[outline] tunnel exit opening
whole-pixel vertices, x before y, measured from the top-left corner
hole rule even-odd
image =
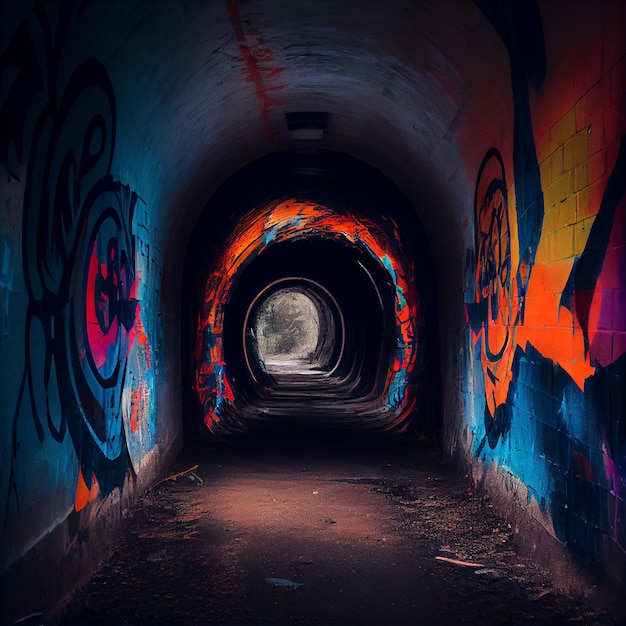
[[[312,363],[320,333],[320,321],[314,301],[301,291],[291,288],[278,291],[264,301],[257,313],[252,332],[258,344],[259,356],[265,365],[280,368],[284,365]]]
[[[245,334],[244,347],[244,356],[250,376],[258,383],[264,374],[276,385],[282,374],[297,371],[303,375],[321,372],[330,375],[341,358],[345,339],[343,314],[335,298],[321,284],[303,277],[289,277],[271,283],[257,295],[248,307],[243,326]]]

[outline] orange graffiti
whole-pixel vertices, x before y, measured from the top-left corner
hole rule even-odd
[[[401,414],[406,406],[406,377],[412,372],[417,354],[417,322],[419,311],[417,296],[413,284],[412,268],[407,262],[398,246],[399,237],[395,223],[390,222],[391,236],[373,221],[347,213],[338,213],[320,204],[291,198],[270,204],[262,210],[250,212],[240,220],[238,226],[224,244],[223,251],[205,285],[204,308],[198,319],[195,354],[197,363],[196,384],[199,398],[206,409],[214,398],[216,405],[205,412],[207,425],[214,424],[221,399],[234,400],[234,395],[225,364],[222,341],[224,309],[242,267],[269,245],[304,236],[332,238],[367,250],[383,267],[392,279],[396,293],[396,327],[401,355],[390,371],[385,394],[396,381],[393,392],[394,400],[389,400],[388,406]]]
[[[95,474],[92,474],[91,488],[88,487],[83,475],[82,468],[79,468],[78,482],[77,484],[75,500],[75,511],[80,511],[86,507],[88,503],[94,500],[99,496],[100,492],[99,486]]]
[[[141,423],[141,414],[140,409],[145,403],[147,392],[147,388],[144,382],[142,381],[138,389],[131,391],[131,414],[129,422],[129,426],[132,433],[138,433]]]

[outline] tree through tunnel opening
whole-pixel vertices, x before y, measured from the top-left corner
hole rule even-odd
[[[298,361],[312,363],[319,340],[320,330],[320,321],[315,303],[308,295],[294,288],[285,288],[274,293],[263,302],[257,313],[253,328],[258,344],[260,357],[266,366],[279,366],[284,363],[290,364]]]

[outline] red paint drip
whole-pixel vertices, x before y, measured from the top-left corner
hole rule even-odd
[[[271,63],[273,59],[272,52],[265,44],[258,29],[249,30],[248,36],[256,37],[256,41],[251,45],[248,41],[243,29],[237,0],[229,0],[228,5],[229,18],[239,45],[240,54],[245,66],[245,74],[247,79],[254,86],[255,94],[261,105],[262,118],[268,135],[271,139],[274,133],[269,118],[269,107],[282,103],[281,99],[270,96],[270,92],[281,90],[285,85],[269,87],[265,85],[263,74],[264,70],[267,80],[284,71],[284,67],[273,67],[266,70],[261,69],[261,63]]]

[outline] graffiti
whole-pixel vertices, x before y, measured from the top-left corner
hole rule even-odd
[[[561,305],[574,314],[583,332],[584,348],[592,363],[606,366],[626,352],[626,339],[619,333],[612,337],[612,342],[606,342],[606,336],[598,330],[614,328],[621,330],[626,329],[626,315],[621,290],[623,284],[625,261],[624,242],[626,238],[626,221],[623,202],[626,189],[626,136],[622,136],[618,156],[607,183],[605,192],[582,255],[576,259],[561,299]]]
[[[215,269],[206,282],[203,309],[198,315],[195,358],[196,366],[196,393],[203,411],[205,424],[213,433],[224,419],[226,407],[236,399],[224,357],[223,334],[223,322],[224,310],[241,271],[256,256],[272,244],[304,236],[334,239],[364,250],[375,259],[386,272],[395,291],[395,321],[398,348],[388,371],[382,396],[391,421],[400,422],[409,414],[415,403],[415,382],[413,372],[417,361],[420,317],[419,304],[413,282],[412,268],[395,242],[399,240],[397,233],[387,234],[382,227],[368,220],[345,213],[341,214],[316,203],[290,199],[270,203],[267,207],[244,216],[224,246],[224,252],[215,264]]]
[[[540,88],[544,78],[546,64],[541,17],[535,1],[522,8],[518,3],[500,3],[487,0],[477,0],[478,5],[503,39],[509,54],[514,109],[513,132],[513,162],[516,202],[517,244],[513,252],[509,222],[506,179],[503,160],[496,148],[489,150],[480,166],[475,195],[476,250],[478,255],[476,304],[467,306],[468,321],[472,324],[477,344],[482,350],[482,361],[486,392],[485,426],[490,446],[494,447],[500,438],[506,436],[510,425],[510,417],[504,408],[507,391],[511,381],[516,329],[523,322],[526,293],[541,231],[544,209],[539,169],[531,122],[528,80],[532,80],[536,88]],[[519,260],[513,274],[512,252]]]
[[[468,318],[472,326],[480,353],[479,358],[483,368],[486,401],[485,410],[485,426],[490,446],[494,447],[500,437],[509,430],[509,416],[502,410],[511,378],[511,362],[515,333],[520,316],[519,302],[513,300],[518,292],[511,286],[517,279],[512,275],[511,258],[511,239],[509,222],[506,181],[502,157],[495,148],[487,153],[479,170],[475,199],[477,266],[475,280],[475,303],[467,305]]]
[[[546,75],[546,57],[541,14],[536,0],[522,4],[514,1],[486,0],[474,0],[493,25],[508,50],[514,110],[513,131],[513,165],[515,181],[516,207],[520,258],[517,273],[517,287],[520,295],[521,315],[523,316],[523,297],[530,277],[528,272],[534,261],[540,236],[544,214],[543,194],[531,120],[529,86],[529,80],[536,90],[540,90]]]
[[[31,28],[26,22],[18,29],[0,58],[0,75],[8,81],[5,100],[0,101],[0,161],[12,177],[23,184],[22,266],[28,300],[24,328],[24,367],[15,403],[7,513],[27,508],[29,497],[21,441],[30,422],[39,443],[49,450],[50,440],[65,445],[69,436],[77,461],[77,473],[49,478],[58,482],[76,477],[75,512],[83,509],[88,501],[122,486],[140,451],[131,436],[141,437],[142,455],[154,444],[153,428],[146,425],[149,408],[150,366],[150,347],[140,316],[141,284],[133,231],[133,219],[139,196],[111,175],[116,129],[115,90],[103,65],[95,59],[86,59],[69,72],[62,66],[63,46],[69,27],[77,21],[80,10],[71,2],[61,2],[53,36],[45,13],[38,8]],[[46,45],[46,55],[35,54],[36,46]]]
[[[272,94],[282,89],[285,85],[277,85],[267,86],[266,82],[285,70],[285,68],[273,66],[273,58],[271,50],[264,42],[258,30],[252,30],[244,32],[238,4],[238,0],[229,0],[228,5],[229,18],[237,40],[241,57],[244,63],[244,69],[247,80],[253,85],[257,99],[261,105],[263,121],[267,135],[271,138],[274,134],[269,117],[269,108],[282,103],[281,99]]]
[[[522,16],[519,3],[477,2],[503,39],[509,53],[513,99],[513,182],[514,212],[509,209],[504,160],[496,148],[489,150],[478,171],[475,198],[475,268],[470,267],[476,286],[466,310],[479,376],[477,382],[484,395],[473,398],[476,413],[485,417],[474,426],[473,452],[487,464],[496,463],[520,479],[539,506],[557,536],[578,559],[594,565],[602,560],[603,537],[610,536],[622,549],[626,548],[624,485],[626,478],[626,431],[623,418],[626,395],[622,381],[626,370],[626,315],[622,306],[626,262],[626,142],[624,138],[605,182],[604,193],[594,217],[581,252],[551,263],[546,251],[555,240],[554,232],[543,232],[545,205],[530,113],[529,80],[539,89],[545,74],[545,57],[540,16],[533,2],[529,14]],[[513,36],[522,32],[529,34],[525,38]]]

